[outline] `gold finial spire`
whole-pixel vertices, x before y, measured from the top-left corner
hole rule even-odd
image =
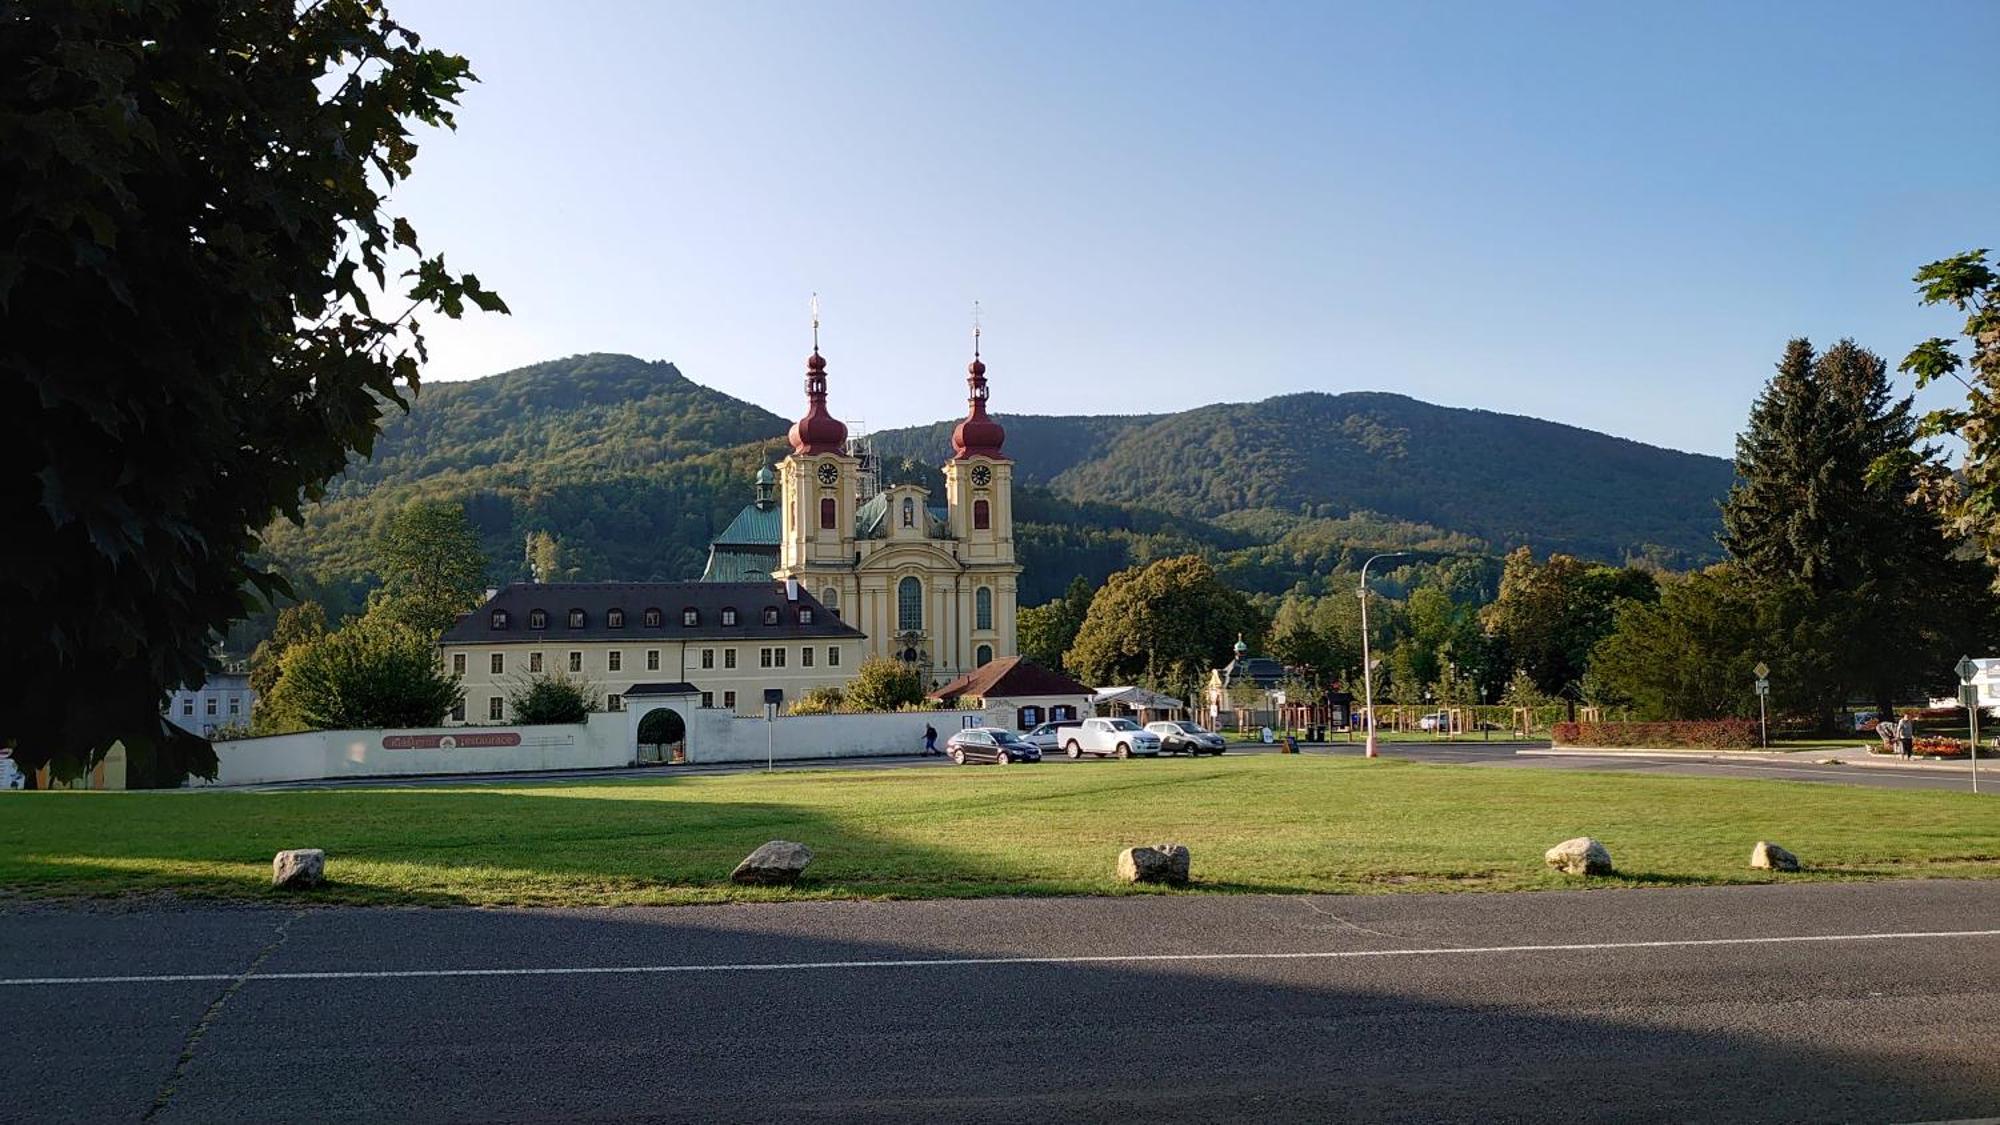
[[[974,353],[975,359],[979,357],[980,351],[980,341],[982,326],[982,314],[980,302],[975,299],[972,310],[972,318]]]
[[[820,304],[817,292],[812,292],[809,301],[809,308],[814,354],[818,353],[818,335],[820,324]]]

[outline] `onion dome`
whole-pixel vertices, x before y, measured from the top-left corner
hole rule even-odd
[[[826,360],[815,350],[807,361],[806,390],[808,401],[807,412],[792,426],[788,436],[794,452],[802,455],[840,452],[847,437],[847,427],[827,410]]]
[[[955,459],[962,460],[977,456],[1005,460],[1003,449],[1005,429],[987,414],[986,404],[989,392],[985,375],[986,368],[975,349],[975,355],[968,367],[968,416],[953,429],[952,438]]]
[[[776,484],[776,476],[769,465],[760,468],[755,478],[756,492],[755,506],[759,511],[768,510],[777,505],[773,494]]]

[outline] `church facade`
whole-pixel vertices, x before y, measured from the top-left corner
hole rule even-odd
[[[933,689],[1017,650],[1015,614],[1019,573],[1012,532],[1011,483],[1013,465],[1004,452],[1005,429],[988,415],[986,368],[976,352],[968,370],[968,414],[952,432],[952,456],[943,467],[944,497],[934,498],[921,486],[907,483],[876,485],[873,471],[829,408],[826,363],[816,347],[806,363],[806,411],[788,433],[792,452],[777,466],[775,478],[760,472],[757,499],[712,543],[706,579],[736,581],[766,566],[772,578],[793,580],[865,637],[865,652],[915,665]]]

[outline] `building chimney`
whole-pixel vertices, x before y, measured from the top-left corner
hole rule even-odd
[[[786,593],[788,602],[798,602],[800,589],[797,578],[788,578],[786,581]]]

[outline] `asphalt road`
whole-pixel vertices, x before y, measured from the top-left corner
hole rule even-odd
[[[1494,895],[1316,897],[1186,896],[902,903],[822,903],[586,911],[14,907],[0,912],[0,1119],[25,1121],[888,1120],[1332,1120],[1933,1121],[2000,1115],[2000,883],[1936,881]]]
[[[1820,755],[1805,753],[1754,761],[1721,758],[1700,759],[1677,756],[1647,757],[1630,753],[1599,756],[1541,756],[1534,752],[1548,749],[1548,742],[1465,741],[1445,743],[1386,743],[1381,747],[1385,757],[1396,760],[1509,768],[1564,769],[1800,781],[1906,789],[1968,790],[1965,773],[1925,767],[1826,765],[1816,760]],[[267,789],[428,786],[506,785],[529,781],[557,781],[705,775],[741,772],[761,766],[733,764],[488,775],[312,781],[257,787]],[[779,770],[842,769],[958,768],[942,757],[894,756],[776,763]],[[1107,768],[1174,768],[1184,757],[1116,764],[1089,757],[1075,763],[1057,753],[1045,759],[1044,765],[1079,766],[1101,765]],[[1305,754],[1358,757],[1362,751],[1359,743],[1306,747]],[[1241,743],[1227,751],[1231,757],[1275,753],[1277,748]],[[2000,795],[2000,762],[1994,763],[1982,788],[1983,793]]]

